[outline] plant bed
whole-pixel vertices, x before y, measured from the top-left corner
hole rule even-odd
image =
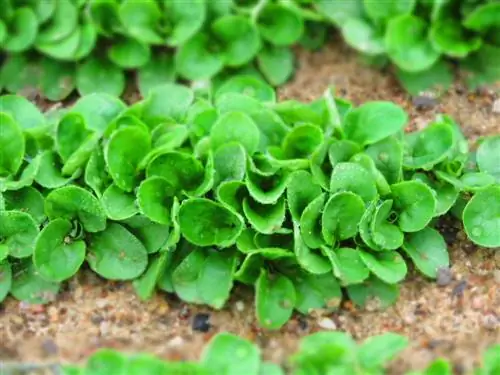
[[[386,312],[380,313],[370,313],[370,312],[357,314],[348,310],[348,304],[340,313],[335,313],[334,318],[340,320],[336,323],[338,327],[356,333],[357,338],[366,337],[369,333],[390,327],[391,318],[395,318],[397,315],[398,307],[401,303],[406,304],[410,303],[408,314],[411,317],[405,320],[406,316],[399,317],[399,320],[392,321],[392,327],[396,330],[414,329],[408,334],[418,336],[415,326],[424,326],[420,320],[424,315],[428,320],[432,315],[447,316],[445,312],[440,310],[440,314],[434,314],[428,311],[424,314],[418,313],[413,323],[410,311],[414,307],[413,315],[415,315],[416,307],[411,305],[411,301],[417,296],[423,296],[427,299],[417,302],[422,305],[439,309],[444,309],[446,306],[454,311],[469,308],[474,311],[478,311],[476,315],[472,318],[465,313],[461,314],[470,318],[472,327],[484,317],[488,315],[488,311],[494,308],[497,303],[498,295],[494,288],[495,286],[492,276],[492,271],[495,267],[494,261],[496,261],[492,251],[482,251],[474,254],[487,254],[478,260],[477,268],[486,270],[487,276],[474,278],[470,276],[470,271],[466,269],[467,258],[461,256],[463,249],[476,249],[468,243],[459,228],[457,227],[459,243],[452,246],[458,250],[452,250],[453,271],[457,280],[447,287],[443,289],[439,289],[432,285],[425,284],[426,290],[434,290],[437,295],[431,298],[431,293],[422,292],[421,288],[423,287],[419,277],[415,277],[415,281],[410,280],[403,288],[403,292],[397,305]],[[197,311],[206,311],[206,309],[200,308],[189,308],[192,310],[187,315],[183,305],[175,308],[176,303],[171,303],[174,307],[167,311],[167,304],[161,297],[157,297],[154,301],[141,306],[148,310],[150,315],[149,319],[144,318],[145,321],[141,323],[137,322],[129,316],[111,318],[113,311],[109,311],[104,318],[98,325],[95,322],[94,333],[89,333],[90,336],[101,337],[101,342],[95,345],[86,343],[86,348],[84,352],[96,346],[107,345],[120,347],[126,345],[133,348],[136,343],[138,349],[145,345],[145,347],[154,351],[160,347],[155,344],[150,347],[145,343],[144,336],[136,342],[133,340],[138,337],[133,335],[133,330],[137,329],[136,324],[144,324],[144,327],[149,326],[153,332],[162,334],[151,342],[159,343],[165,341],[165,331],[168,330],[171,340],[174,341],[177,336],[181,337],[184,336],[183,331],[187,334],[182,345],[184,349],[190,348],[189,351],[195,354],[196,342],[201,343],[207,338],[206,335],[189,333],[193,315]],[[67,320],[66,314],[72,314],[75,306],[74,303],[83,307],[82,301],[86,301],[91,304],[90,311],[96,313],[104,311],[112,306],[116,307],[115,311],[119,311],[119,304],[131,299],[135,300],[138,306],[138,302],[127,287],[122,293],[115,290],[106,293],[103,289],[107,289],[111,287],[115,289],[113,285],[97,283],[97,286],[91,286],[87,283],[83,283],[83,287],[75,281],[70,284],[70,293],[65,292],[54,305],[47,308],[40,308],[40,312],[36,313],[36,309],[31,306],[19,305],[11,300],[6,306],[6,312],[2,315],[2,320],[6,317],[8,324],[1,323],[2,329],[11,330],[12,328],[16,331],[16,322],[10,322],[13,316],[7,315],[22,306],[27,310],[21,315],[31,322],[33,320],[34,327],[38,326],[36,332],[43,332],[43,326],[49,320],[49,326],[58,322],[58,319]],[[251,307],[251,302],[246,296],[245,292],[242,298],[245,303],[246,309],[239,313],[234,311],[239,305],[237,299],[234,303],[234,309],[232,303],[230,308],[220,313],[212,312],[212,324],[214,327],[211,331],[229,329],[238,333],[244,333],[260,341],[266,349],[269,356],[273,353],[280,360],[279,353],[282,358],[287,351],[297,343],[294,338],[301,335],[300,327],[305,325],[294,319],[283,328],[281,332],[272,334],[258,331],[254,323],[253,328],[244,327],[248,321],[253,322],[253,307]],[[490,118],[486,113],[491,109],[491,103],[487,102],[492,99],[487,96],[467,99],[472,101],[486,118]],[[454,321],[449,331],[445,331],[438,340],[450,341],[454,338],[453,333],[458,323]],[[477,308],[478,303],[472,304],[474,296],[468,295],[469,288],[481,296],[489,296],[484,298],[483,305]],[[120,325],[109,322],[120,322],[123,318],[122,324],[131,328],[125,335],[111,333]],[[494,328],[492,333],[488,333],[488,328],[485,324],[485,339],[480,342],[494,342],[497,340]],[[305,331],[317,329],[321,323],[322,319],[308,318],[309,326]],[[78,320],[71,320],[73,327],[76,321],[80,322],[82,328],[92,320],[92,317],[85,316],[79,319],[74,314],[71,319],[75,318]],[[391,99],[402,104],[407,104],[406,99],[402,96],[393,98],[388,96],[386,92],[380,92],[383,100]],[[66,354],[66,357],[73,356],[78,356],[78,350],[74,351],[74,342],[68,341],[68,348],[71,352]],[[370,79],[358,86],[371,93],[368,83]],[[51,308],[56,306],[63,307],[65,303],[69,303],[64,314],[57,307],[50,312]],[[131,315],[130,309],[126,304],[123,308],[122,313],[126,315]],[[470,298],[471,304],[466,303],[461,307],[457,301]],[[445,301],[450,298],[452,302],[448,306],[444,303],[436,305],[437,303],[432,301]],[[408,284],[410,289],[412,285],[415,285],[413,292],[404,295]],[[101,299],[98,304],[93,305],[93,298],[88,299],[91,295]],[[457,121],[464,123],[473,124],[466,118],[458,118]],[[423,336],[440,336],[439,332],[435,334],[427,332],[423,332]],[[322,86],[321,91],[325,88],[324,76],[319,76]],[[173,319],[167,319],[167,323],[161,322],[163,316],[172,317]],[[372,96],[358,99],[365,101],[371,99],[378,99]],[[365,323],[368,329],[366,333],[362,329],[363,325],[360,321]],[[448,293],[455,294],[459,294],[456,299],[452,299]],[[445,111],[455,117],[454,109]],[[494,115],[491,115],[491,125],[495,123]],[[61,357],[65,356],[62,346],[60,352]],[[63,335],[66,339],[70,337],[67,331]],[[382,320],[379,327],[373,322]],[[135,318],[139,319],[145,315],[141,313]],[[155,324],[164,324],[166,327],[161,328]],[[315,67],[310,67],[311,71],[316,74]],[[468,281],[466,286],[460,282],[464,280]],[[373,74],[365,70],[364,73],[369,78],[368,74]],[[323,70],[334,69],[334,65]],[[466,125],[465,132],[467,133],[470,128]],[[99,321],[99,318],[94,317],[93,322]],[[347,95],[350,94],[350,86],[347,89]],[[466,266],[464,270],[460,268],[461,264]],[[232,320],[230,326],[225,320]],[[214,316],[220,315],[219,322]],[[440,321],[435,327],[439,327],[442,325]],[[446,335],[452,335],[447,339],[443,339]],[[108,303],[104,302],[107,298],[111,299]],[[237,319],[235,321],[234,317],[240,317],[241,320]],[[319,91],[310,95],[318,95]],[[131,319],[133,323],[125,323]],[[382,82],[385,78],[378,77]],[[426,328],[433,325],[425,324]],[[185,352],[185,350],[178,350],[180,353]],[[114,337],[110,340],[105,338],[107,337]],[[170,354],[176,352],[168,350]],[[489,125],[483,122],[482,126]],[[491,290],[493,290],[492,296],[490,297]],[[297,81],[301,81],[300,75]],[[459,338],[455,342],[461,342]],[[27,351],[21,350],[21,354]],[[460,289],[464,289],[463,291],[459,293]],[[9,336],[15,340],[13,335]],[[473,113],[469,108],[468,112]],[[454,103],[449,103],[450,107]],[[325,59],[327,62],[332,60]],[[304,94],[304,88],[301,93]],[[357,83],[349,83],[352,85]],[[29,328],[27,332],[29,336]],[[177,328],[179,332],[175,332]],[[17,324],[21,326],[24,324]],[[79,352],[84,355],[85,353]]]

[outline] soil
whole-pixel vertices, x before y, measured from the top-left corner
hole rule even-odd
[[[147,351],[169,359],[198,359],[206,342],[217,332],[229,331],[256,342],[261,348],[265,359],[284,364],[287,357],[297,349],[299,339],[305,335],[325,328],[347,331],[358,340],[389,330],[407,335],[413,343],[390,368],[390,374],[400,374],[409,369],[420,369],[439,356],[452,359],[456,374],[467,373],[480,359],[480,355],[489,344],[500,343],[500,249],[481,249],[468,241],[459,223],[444,219],[440,226],[448,243],[452,261],[451,273],[440,275],[440,285],[413,272],[402,285],[400,297],[396,305],[382,312],[373,306],[358,311],[347,301],[339,312],[326,316],[295,316],[278,332],[267,332],[259,329],[254,314],[251,290],[237,286],[231,300],[223,311],[215,311],[203,306],[186,305],[173,296],[159,293],[150,301],[143,302],[136,297],[129,283],[106,282],[87,271],[82,272],[68,283],[56,301],[46,306],[27,305],[9,298],[0,308],[0,361],[22,361],[26,363],[79,362],[100,347],[111,347],[128,351]],[[338,94],[360,104],[369,100],[392,100],[402,105],[411,115],[411,128],[421,128],[438,113],[447,113],[459,123],[471,142],[481,136],[500,133],[500,114],[493,111],[495,92],[485,88],[470,95],[459,82],[436,100],[422,100],[426,105],[422,108],[421,99],[411,98],[401,90],[389,73],[374,70],[358,61],[356,55],[337,42],[319,52],[299,51],[298,71],[293,81],[279,91],[280,97],[307,101],[318,97],[332,84],[336,86]],[[200,331],[191,328],[195,319]]]

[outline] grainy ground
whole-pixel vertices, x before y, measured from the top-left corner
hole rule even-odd
[[[48,306],[28,306],[10,299],[0,307],[0,360],[33,362],[80,361],[97,348],[105,346],[134,351],[148,351],[170,359],[197,359],[206,341],[214,334],[221,331],[231,331],[260,344],[265,358],[280,363],[297,348],[298,340],[305,335],[321,329],[320,324],[347,331],[359,340],[388,330],[408,335],[414,344],[391,367],[391,374],[401,374],[404,370],[421,368],[435,357],[442,356],[452,359],[457,374],[466,373],[479,358],[479,354],[490,344],[500,342],[500,251],[480,249],[469,242],[458,224],[453,222],[443,222],[442,227],[449,245],[452,261],[452,277],[447,285],[439,287],[432,281],[413,274],[402,286],[401,296],[397,304],[385,311],[356,311],[347,303],[341,311],[326,317],[295,317],[278,332],[267,332],[259,330],[254,317],[251,291],[238,287],[225,310],[215,312],[205,307],[187,306],[173,297],[159,294],[149,302],[138,301],[129,284],[105,282],[85,271],[71,281],[56,302]],[[339,43],[335,43],[318,53],[301,52],[298,72],[293,82],[280,90],[280,97],[307,100],[319,97],[330,84],[337,86],[337,92],[359,104],[369,100],[392,100],[404,106],[411,115],[411,127],[421,127],[438,112],[449,114],[462,126],[467,136],[474,141],[478,136],[500,133],[500,114],[492,113],[494,94],[486,90],[474,95],[467,94],[459,84],[443,96],[434,107],[419,110],[389,75],[371,69],[358,62],[356,56]],[[192,330],[193,317],[198,313],[208,313],[211,327],[206,334]]]

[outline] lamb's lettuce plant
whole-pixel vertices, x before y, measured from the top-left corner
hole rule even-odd
[[[335,96],[332,89],[310,104],[293,101],[277,102],[271,87],[251,76],[240,76],[224,83],[216,92],[205,95],[174,83],[151,88],[146,99],[129,106],[110,94],[93,94],[80,98],[71,106],[43,114],[23,97],[9,95],[0,97],[0,116],[7,132],[0,137],[0,252],[2,301],[9,292],[16,298],[43,303],[52,299],[62,283],[76,274],[84,262],[101,277],[113,280],[131,280],[140,298],[147,299],[158,289],[178,295],[182,300],[219,309],[225,305],[235,284],[241,283],[255,288],[256,316],[263,328],[279,329],[295,311],[306,314],[314,310],[335,311],[345,294],[359,307],[371,302],[385,308],[398,298],[398,284],[405,279],[411,262],[425,277],[436,278],[439,269],[450,265],[445,239],[434,227],[439,218],[450,211],[459,213],[468,237],[479,246],[499,247],[500,187],[498,177],[498,136],[482,138],[476,152],[470,152],[458,125],[448,116],[439,116],[420,132],[404,133],[409,116],[395,103],[376,101],[357,106]]]
[[[17,94],[35,90],[49,100],[58,101],[67,97],[76,89],[81,96],[97,92],[119,96],[125,91],[127,72],[134,72],[140,92],[146,96],[153,87],[178,80],[205,81],[228,72],[252,69],[273,85],[280,85],[291,77],[295,68],[295,58],[290,46],[300,43],[310,48],[319,48],[325,41],[325,25],[321,23],[322,18],[307,2],[266,0],[260,1],[225,0],[221,1],[192,0],[187,8],[184,0],[124,0],[34,0],[26,1],[6,0],[2,2],[3,11],[0,15],[0,51],[7,57],[0,71],[0,88]]]
[[[69,375],[81,374],[96,375],[119,371],[123,374],[178,374],[211,375],[221,374],[234,375],[246,374],[251,375],[283,375],[287,373],[295,375],[346,374],[362,375],[371,374],[388,374],[387,368],[409,345],[408,338],[391,332],[370,337],[358,344],[348,334],[341,332],[320,332],[303,337],[300,341],[299,348],[281,364],[263,361],[260,348],[250,341],[229,333],[219,333],[212,338],[204,348],[199,361],[164,361],[152,355],[144,354],[121,353],[110,349],[100,349],[91,355],[81,367],[68,365],[62,367],[63,373]],[[500,345],[493,345],[484,352],[481,365],[473,369],[473,375],[495,375],[500,368]],[[444,358],[438,358],[422,371],[409,371],[405,375],[452,375],[452,364]]]
[[[313,3],[318,12],[339,29],[346,43],[358,51],[370,61],[377,65],[384,65],[390,62],[395,65],[397,77],[404,88],[413,95],[428,89],[447,89],[454,80],[450,62],[459,62],[462,70],[466,73],[469,86],[473,88],[499,80],[500,44],[500,4],[494,0],[464,1],[457,0],[443,1],[413,0],[396,0],[381,2],[366,0],[343,1],[339,0],[319,0]]]

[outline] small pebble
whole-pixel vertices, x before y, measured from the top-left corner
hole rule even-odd
[[[245,305],[243,301],[238,301],[235,303],[235,307],[238,312],[243,312],[245,307]]]
[[[498,99],[497,99],[493,102],[492,109],[493,113],[498,114],[500,114],[500,98]]]
[[[51,338],[44,340],[41,345],[41,347],[45,355],[50,356],[56,355],[58,353],[59,349],[57,345]]]
[[[499,319],[494,315],[492,314],[488,314],[483,317],[483,325],[486,329],[490,330],[494,330],[498,328],[499,323]]]
[[[192,325],[192,329],[195,331],[203,332],[207,332],[211,329],[211,325],[209,321],[210,317],[209,314],[205,313],[197,313],[193,318]]]
[[[101,315],[95,314],[94,314],[90,317],[90,321],[95,325],[100,325],[101,322],[105,320],[104,319]]]
[[[182,337],[178,336],[175,337],[167,343],[167,346],[172,347],[178,347],[184,344],[184,340]]]
[[[326,318],[322,318],[318,323],[319,327],[329,330],[335,330],[337,329],[337,325],[336,324],[332,319]]]
[[[412,98],[412,102],[413,106],[417,109],[428,109],[436,106],[438,103],[437,99],[430,93],[425,93],[425,92],[421,94]]]
[[[436,282],[438,286],[446,286],[450,284],[453,278],[453,275],[451,269],[447,267],[439,267],[437,271],[437,280]]]
[[[457,297],[462,297],[466,288],[467,288],[467,281],[463,280],[462,280],[453,288],[452,292],[452,296]]]
[[[498,269],[494,271],[494,279],[497,284],[500,284],[500,269],[499,271]]]

